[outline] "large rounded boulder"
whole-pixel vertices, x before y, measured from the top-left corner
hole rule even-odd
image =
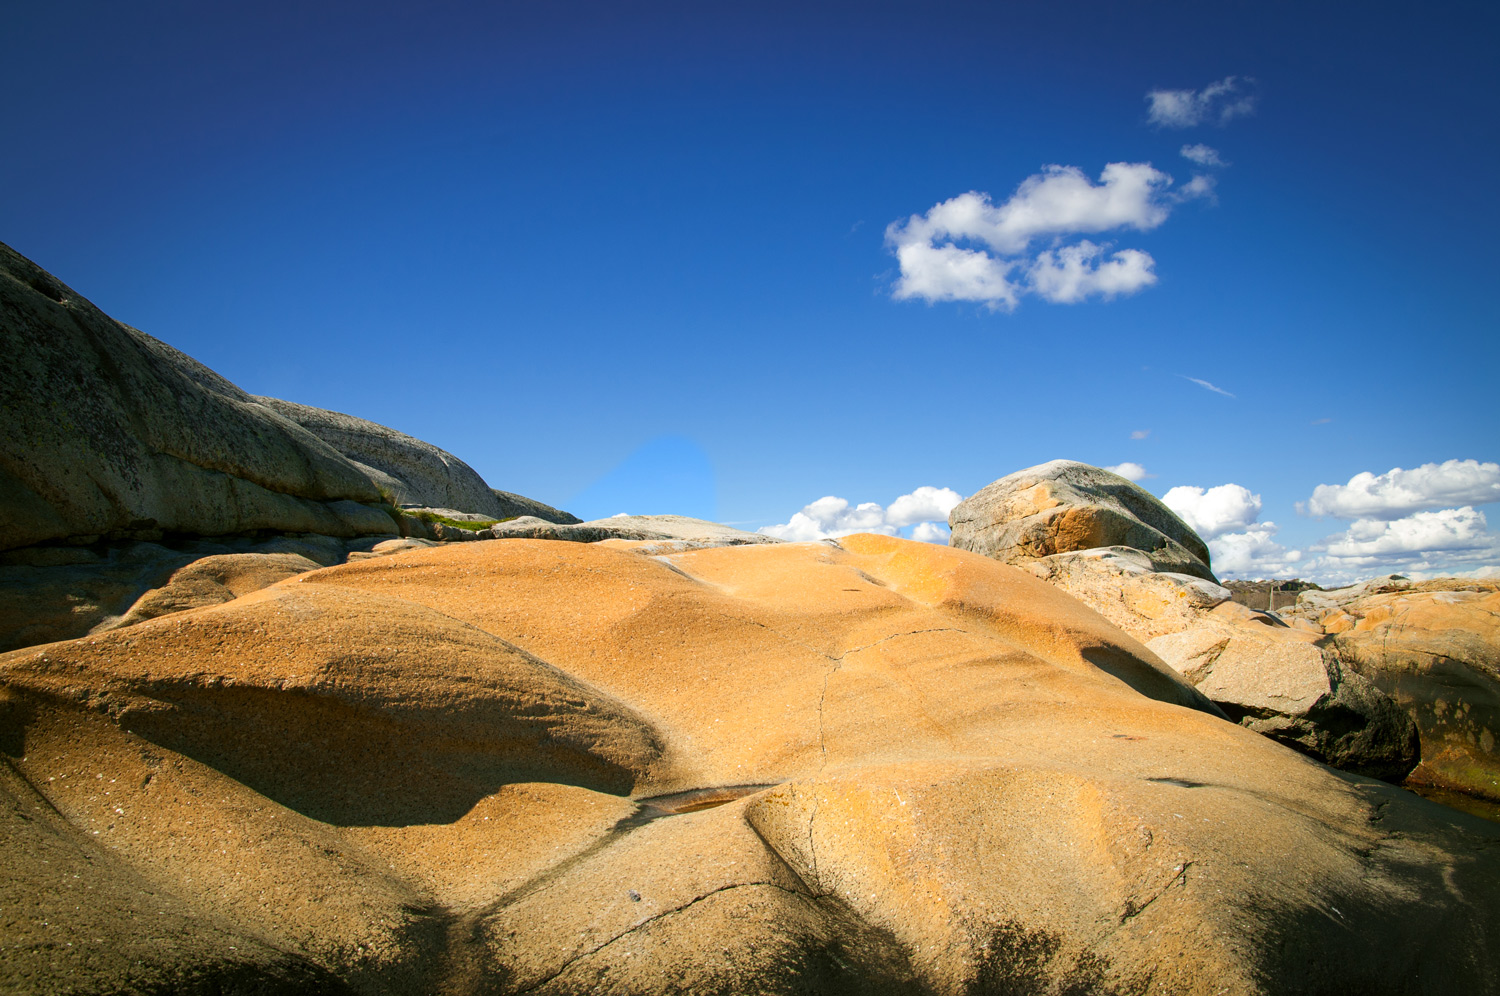
[[[1208,548],[1198,535],[1163,503],[1140,486],[1109,471],[1076,461],[1056,460],[1002,477],[961,502],[950,512],[951,546],[1010,563],[1023,563],[1058,554],[1109,547],[1133,548],[1147,555],[1154,571],[1180,573],[1214,581]]]

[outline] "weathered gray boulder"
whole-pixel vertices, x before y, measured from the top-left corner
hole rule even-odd
[[[577,518],[522,496],[492,490],[466,463],[434,446],[366,420],[283,401],[253,397],[199,362],[163,342],[110,318],[35,264],[0,243],[0,397],[0,551],[50,542],[159,541],[164,535],[201,536],[273,532],[349,537],[397,534],[398,526],[381,502],[444,506],[497,519],[529,514],[556,522],[577,522]]]
[[[263,530],[311,532],[344,537],[396,531],[388,514],[367,504],[381,500],[377,488],[361,470],[306,430],[259,404],[219,376],[169,346],[113,320],[31,262],[0,243],[0,397],[5,429],[0,434],[0,549],[12,549],[52,540],[159,537],[162,532],[212,535]]]
[[[392,503],[401,505],[460,511],[500,519],[529,514],[553,522],[579,522],[578,518],[531,499],[490,488],[477,472],[458,457],[434,445],[366,419],[273,398],[260,397],[255,400],[312,433],[358,467]]]
[[[1394,701],[1363,676],[1347,667],[1313,634],[1260,622],[1260,614],[1227,602],[1212,621],[1150,640],[1146,645],[1241,725],[1342,770],[1400,783],[1418,764],[1420,749],[1416,724]]]
[[[1158,499],[1134,483],[1111,472],[1075,461],[1057,460],[1016,472],[992,483],[956,506],[949,515],[950,546],[1018,564],[1057,554],[1103,547],[1129,547],[1146,553],[1154,570],[1187,574],[1214,582],[1208,549],[1196,533]]]

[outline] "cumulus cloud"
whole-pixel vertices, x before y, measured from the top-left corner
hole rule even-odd
[[[945,526],[935,522],[923,522],[916,525],[912,532],[911,539],[921,542],[926,542],[946,545],[950,537],[950,530]]]
[[[1235,118],[1253,112],[1255,96],[1248,92],[1254,81],[1246,77],[1229,76],[1200,90],[1182,89],[1177,90],[1161,89],[1150,91],[1146,97],[1149,107],[1148,113],[1151,123],[1164,127],[1185,128],[1207,123],[1222,125]]]
[[[842,497],[826,496],[805,506],[785,523],[761,527],[757,532],[790,541],[810,541],[833,538],[863,531],[898,536],[903,528],[911,527],[910,538],[925,542],[946,543],[948,539],[947,516],[963,497],[949,488],[923,486],[897,498],[887,507],[871,502],[854,505]]]
[[[1105,249],[1087,240],[1082,240],[1078,244],[1039,254],[1030,267],[1031,288],[1038,296],[1055,303],[1074,303],[1093,295],[1109,299],[1121,294],[1130,294],[1156,282],[1153,257],[1143,251],[1130,249],[1114,252],[1107,261],[1103,258]]]
[[[1199,165],[1211,167],[1223,167],[1228,165],[1220,156],[1217,150],[1201,143],[1184,144],[1179,151],[1181,156]]]
[[[952,489],[921,486],[910,493],[899,497],[886,509],[886,521],[893,526],[900,527],[933,521],[946,522],[949,514],[964,498]]]
[[[1356,475],[1345,485],[1318,485],[1307,503],[1299,503],[1298,510],[1310,515],[1377,520],[1394,520],[1419,510],[1429,510],[1445,506],[1474,505],[1500,501],[1500,464],[1467,459],[1425,464],[1410,470],[1397,468],[1380,475],[1364,472]]]
[[[1227,397],[1234,398],[1237,396],[1230,392],[1217,386],[1206,380],[1180,375],[1185,379],[1209,391],[1220,394]]]
[[[1296,576],[1301,568],[1302,551],[1287,548],[1274,540],[1278,530],[1276,523],[1267,521],[1240,532],[1226,533],[1208,541],[1213,568],[1220,577],[1258,579]]]
[[[1150,476],[1141,464],[1127,461],[1120,464],[1103,467],[1107,470],[1131,481],[1137,482]]]
[[[1240,530],[1255,524],[1262,507],[1262,498],[1242,486],[1231,483],[1206,489],[1192,486],[1172,487],[1161,500],[1201,537],[1207,540],[1235,530]]]
[[[1211,196],[1212,180],[1195,178],[1174,192],[1172,177],[1146,163],[1108,163],[1095,183],[1077,167],[1052,165],[1024,180],[1009,199],[996,205],[986,193],[971,191],[935,205],[925,213],[891,223],[886,230],[887,245],[899,262],[900,275],[892,292],[896,299],[981,302],[999,310],[1011,310],[1028,292],[1058,304],[1133,293],[1156,282],[1153,258],[1139,249],[1113,250],[1085,239],[1066,246],[1059,243],[1069,237],[1126,229],[1146,231],[1159,227],[1182,200]],[[1053,244],[1033,254],[1033,245],[1043,239]]]
[[[1320,556],[1309,562],[1309,576],[1323,584],[1342,584],[1390,573],[1399,573],[1415,578],[1442,576],[1482,577],[1500,575],[1500,535],[1489,530],[1483,512],[1467,507],[1418,512],[1396,520],[1358,519],[1345,531],[1326,538],[1310,548]]]
[[[1485,514],[1468,506],[1459,508],[1417,513],[1407,517],[1390,521],[1358,519],[1345,532],[1329,538],[1315,548],[1325,550],[1328,556],[1347,560],[1397,557],[1441,551],[1461,551],[1489,549],[1495,540],[1488,532]]]

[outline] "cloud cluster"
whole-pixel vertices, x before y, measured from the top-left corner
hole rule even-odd
[[[1172,487],[1161,500],[1205,541],[1236,530],[1243,530],[1257,522],[1262,506],[1262,497],[1237,484],[1230,483],[1206,489],[1192,486]]]
[[[1473,506],[1500,500],[1500,465],[1469,459],[1425,464],[1411,470],[1396,468],[1384,474],[1360,473],[1344,485],[1318,485],[1308,501],[1297,505],[1301,513],[1354,520],[1345,529],[1309,545],[1305,551],[1289,550],[1275,542],[1275,524],[1255,522],[1260,510],[1259,497],[1234,484],[1211,489],[1174,488],[1163,500],[1208,540],[1215,570],[1224,576],[1257,577],[1289,576],[1294,573],[1326,585],[1345,584],[1384,574],[1399,573],[1418,578],[1444,575],[1500,576],[1500,534],[1490,530],[1484,512]]]
[[[1138,463],[1128,461],[1119,464],[1102,468],[1134,482],[1138,482],[1150,476],[1142,465]]]
[[[1299,505],[1298,510],[1309,515],[1384,520],[1400,518],[1413,512],[1450,506],[1483,504],[1500,500],[1500,464],[1456,459],[1438,463],[1427,463],[1411,470],[1395,468],[1384,474],[1359,473],[1344,485],[1318,485],[1307,503]]]
[[[1275,522],[1256,523],[1242,532],[1227,533],[1208,541],[1213,568],[1222,577],[1265,577],[1288,576],[1298,573],[1303,554],[1300,550],[1289,549],[1273,540],[1279,529]]]
[[[1256,97],[1248,91],[1254,81],[1245,77],[1229,76],[1200,90],[1174,90],[1160,89],[1149,92],[1146,97],[1150,122],[1162,127],[1185,128],[1207,123],[1224,125],[1234,118],[1252,113]]]
[[[805,506],[785,523],[761,527],[757,532],[785,540],[797,542],[835,538],[859,532],[899,535],[902,529],[910,527],[909,538],[925,542],[946,543],[950,534],[946,525],[948,514],[964,498],[952,489],[923,486],[899,497],[886,507],[870,502],[853,505],[846,499],[834,496],[825,496]]]
[[[1133,293],[1155,282],[1154,259],[1142,250],[1118,250],[1083,239],[1068,245],[1059,244],[1066,237],[1128,229],[1146,231],[1159,227],[1182,200],[1211,195],[1212,183],[1195,180],[1174,191],[1172,177],[1144,162],[1107,164],[1096,183],[1074,166],[1050,166],[1023,181],[1009,199],[997,205],[988,194],[972,191],[936,204],[925,213],[892,223],[886,230],[886,243],[899,262],[900,274],[892,295],[898,299],[981,302],[1000,310],[1014,309],[1022,295],[1032,294],[1054,303],[1072,303],[1091,297],[1107,298]],[[1054,243],[1039,251],[1032,250],[1039,240]]]

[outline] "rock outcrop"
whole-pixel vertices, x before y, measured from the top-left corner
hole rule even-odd
[[[1324,631],[1315,625],[1292,630],[1277,617],[1232,603],[1232,592],[1212,579],[1206,546],[1194,532],[1148,492],[1108,471],[1069,461],[1056,461],[1003,477],[953,510],[951,544],[1018,565],[1078,599],[1154,650],[1237,722],[1331,765],[1360,774],[1400,783],[1418,762],[1417,728],[1378,686],[1319,646]]]
[[[4,411],[6,432],[0,433],[0,551],[50,542],[159,541],[164,535],[213,536],[271,531],[349,537],[395,534],[398,528],[381,505],[381,488],[479,503],[498,517],[518,513],[571,518],[546,506],[492,491],[470,468],[436,448],[367,421],[249,395],[200,363],[146,334],[115,321],[30,261],[0,243],[0,341],[7,361],[0,365],[0,410]]]
[[[949,515],[951,547],[973,551],[1007,563],[1021,563],[1057,554],[1107,547],[1127,547],[1146,553],[1154,570],[1186,574],[1216,583],[1209,566],[1209,550],[1193,530],[1154,496],[1136,484],[1107,470],[1074,461],[1056,460],[1011,474],[986,486],[956,506]]]
[[[206,368],[163,343],[111,319],[9,247],[0,245],[0,325],[7,362],[0,366],[0,404],[7,431],[0,435],[0,550],[57,540],[159,538],[163,531],[207,535],[272,530],[347,536],[395,532],[388,514],[366,504],[380,501],[375,485],[351,463],[296,424],[273,413]]]
[[[498,519],[528,515],[559,523],[579,523],[576,517],[528,498],[490,488],[475,470],[451,453],[404,433],[361,418],[268,397],[258,397],[254,400],[297,424],[341,454],[369,478],[386,498],[396,505],[458,510]]]
[[[1105,547],[1058,554],[1023,562],[1019,565],[1034,575],[1071,594],[1143,642],[1197,625],[1207,612],[1232,598],[1227,588],[1192,574],[1156,571],[1148,554],[1128,547]]]
[[[1225,603],[1187,629],[1152,639],[1146,645],[1182,674],[1234,720],[1248,728],[1338,768],[1395,783],[1404,781],[1418,764],[1420,752],[1417,725],[1395,702],[1360,674],[1344,666],[1333,651],[1322,646],[1321,634],[1289,628],[1233,603]]]
[[[1500,581],[1447,578],[1415,583],[1393,575],[1346,589],[1303,593],[1291,615],[1316,621],[1330,636],[1329,645],[1346,667],[1363,675],[1405,709],[1416,722],[1422,742],[1421,763],[1411,776],[1415,781],[1500,801],[1500,594]]]
[[[0,925],[7,939],[0,989],[18,994],[142,991],[422,993],[1163,993],[1404,992],[1491,992],[1500,968],[1500,827],[1324,767],[1224,719],[1195,689],[1134,640],[1071,598],[1022,571],[964,552],[867,534],[831,543],[746,545],[663,552],[660,542],[561,543],[533,540],[445,545],[303,573],[235,600],[0,658]]]

